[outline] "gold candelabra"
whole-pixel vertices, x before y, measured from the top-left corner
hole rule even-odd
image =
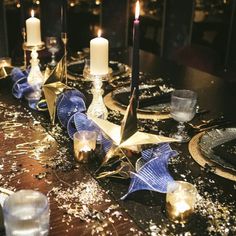
[[[27,67],[27,58],[26,49],[24,45],[26,44],[26,31],[24,26],[22,29],[23,44],[24,59],[24,69],[28,68]]]
[[[64,45],[64,51],[63,66],[63,71],[65,84],[67,85],[67,45],[68,39],[67,34],[66,32],[62,32],[61,35],[61,39]]]

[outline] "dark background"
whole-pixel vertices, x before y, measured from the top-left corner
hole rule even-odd
[[[234,43],[236,35],[233,29],[235,28],[235,10],[236,0],[182,0],[178,1],[174,0],[140,0],[141,7],[140,26],[140,45],[141,49],[195,68],[230,79],[234,79],[235,75],[236,51],[236,47]],[[29,17],[32,7],[36,12],[36,16],[41,19],[42,37],[42,41],[47,36],[59,36],[62,30],[61,17],[61,8],[63,4],[67,4],[67,29],[69,41],[68,45],[70,53],[89,47],[89,42],[96,34],[99,27],[103,29],[103,36],[109,39],[111,48],[117,48],[122,49],[132,46],[132,28],[134,16],[134,8],[135,0],[52,0],[4,0],[0,6],[0,28],[1,32],[0,37],[0,56],[10,55],[14,60],[21,60],[23,54],[22,49],[22,38],[21,31],[25,21]],[[4,14],[6,17],[4,21]]]

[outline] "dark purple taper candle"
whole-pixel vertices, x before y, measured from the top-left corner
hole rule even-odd
[[[67,31],[67,0],[62,0],[61,11],[61,20],[62,28],[62,32],[66,33]]]
[[[133,91],[135,87],[136,88],[136,92],[137,98],[138,101],[139,91],[139,19],[140,5],[138,0],[136,3],[135,16],[135,18],[133,26],[133,45],[132,64],[132,69],[131,88],[131,95]]]

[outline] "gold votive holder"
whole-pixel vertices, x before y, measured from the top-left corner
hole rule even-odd
[[[195,187],[191,184],[187,182],[181,181],[176,181],[168,183],[167,187],[166,202],[166,209],[169,219],[177,223],[183,224],[187,222],[193,213],[197,197],[197,191]]]
[[[90,159],[93,153],[93,152],[96,148],[97,133],[94,131],[78,131],[80,132],[76,132],[73,137],[74,145],[74,157],[77,162],[87,163]]]

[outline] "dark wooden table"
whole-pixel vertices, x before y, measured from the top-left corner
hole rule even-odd
[[[177,159],[170,162],[169,166],[171,173],[175,179],[188,181],[195,184],[201,197],[197,214],[184,228],[174,224],[168,220],[165,214],[165,194],[143,191],[132,194],[127,200],[121,202],[120,197],[126,193],[130,182],[111,179],[94,180],[94,166],[79,165],[73,161],[72,142],[66,135],[66,133],[58,123],[55,127],[50,125],[47,113],[33,111],[27,108],[27,103],[12,98],[10,80],[0,80],[0,140],[1,144],[0,155],[0,186],[13,190],[19,190],[25,188],[38,190],[49,196],[51,213],[50,222],[50,235],[137,235],[141,234],[164,235],[177,235],[183,233],[187,235],[232,235],[236,233],[235,209],[236,187],[234,182],[220,177],[201,167],[191,158],[186,144],[173,144],[172,147],[180,153]],[[215,76],[171,62],[162,60],[151,54],[141,51],[141,71],[169,80],[177,88],[188,88],[197,91],[199,98],[199,106],[210,111],[206,114],[207,118],[222,115],[236,122],[236,84],[229,84]],[[166,134],[174,127],[175,123],[170,120],[165,122],[152,123]],[[127,50],[124,54],[111,55],[111,59],[130,64],[130,54]],[[150,121],[140,121],[144,123]]]

